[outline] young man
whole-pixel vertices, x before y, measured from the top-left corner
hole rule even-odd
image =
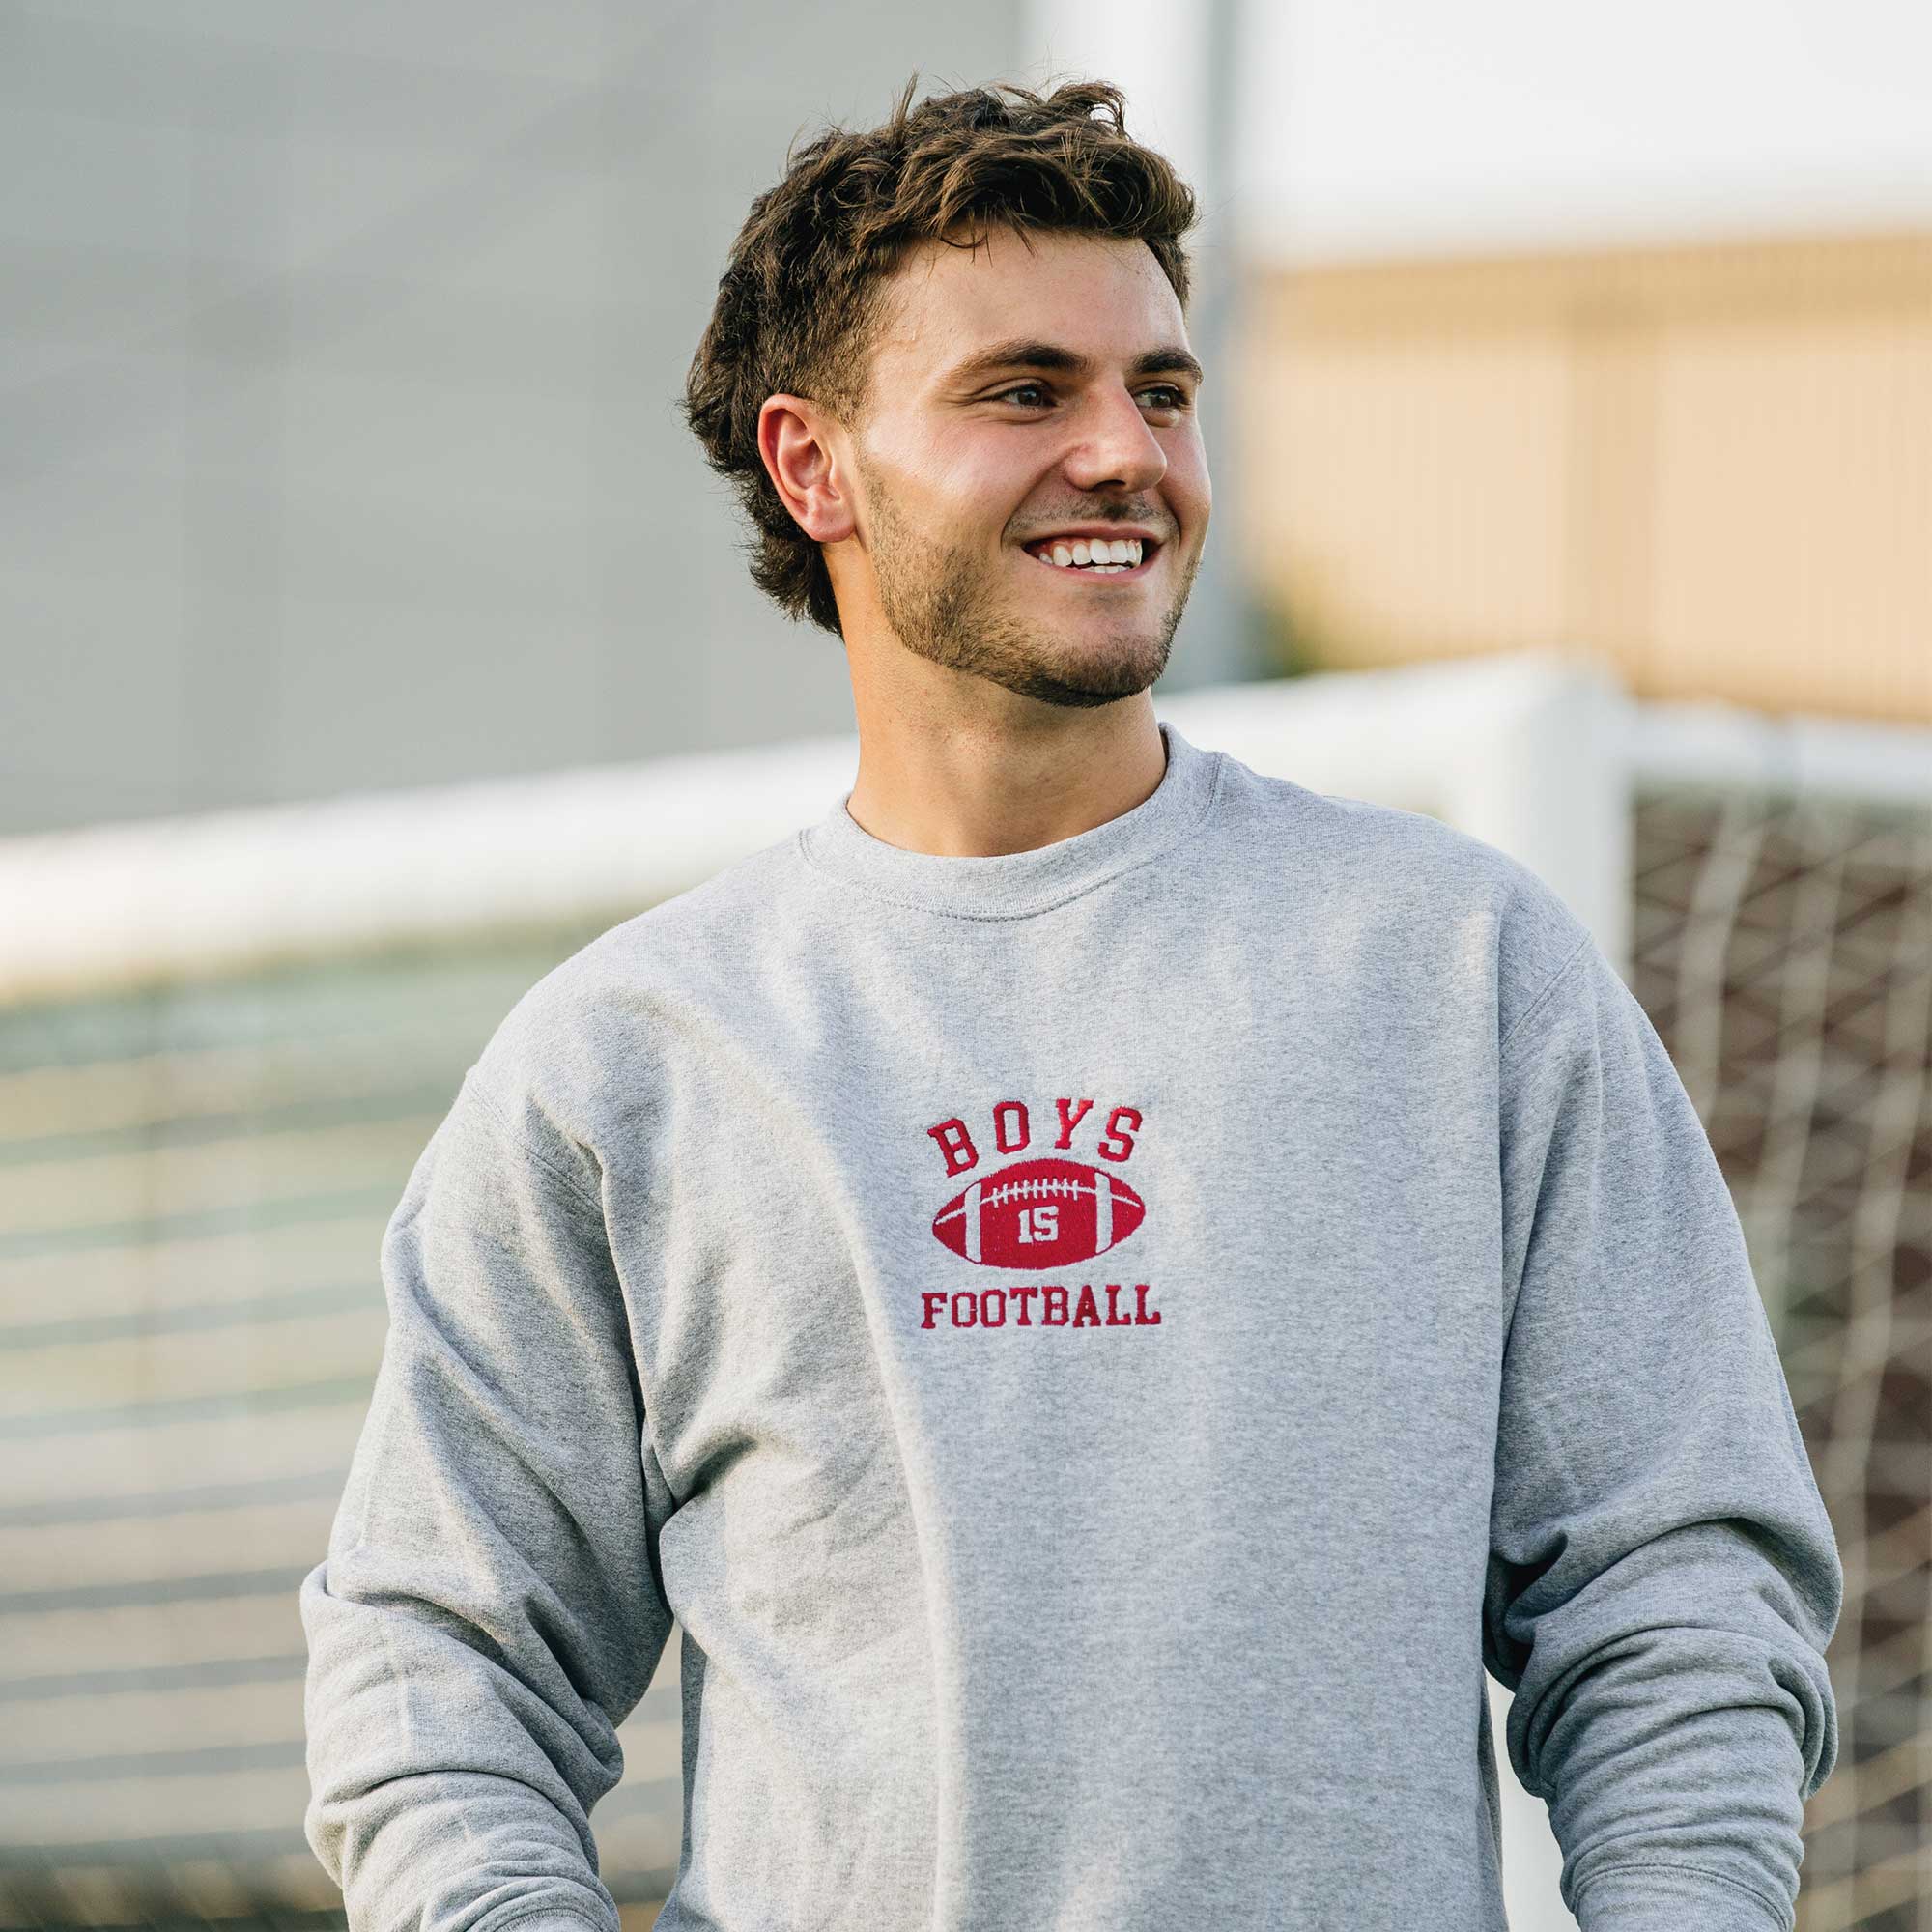
[[[690,420],[756,526],[753,576],[783,607],[843,639],[861,731],[858,781],[814,825],[587,946],[526,994],[487,1045],[419,1162],[382,1249],[392,1327],[327,1558],[305,1580],[313,1842],[361,1930],[614,1932],[589,1816],[623,1768],[614,1734],[682,1626],[685,1839],[662,1931],[1268,1928],[1501,1932],[1497,1785],[1483,1670],[1515,1690],[1506,1748],[1564,1847],[1563,1895],[1588,1932],[1764,1932],[1793,1924],[1803,1803],[1833,1769],[1836,1719],[1825,1662],[1842,1577],[1732,1205],[1697,1119],[1650,1023],[1583,927],[1525,867],[1437,822],[1267,779],[1159,724],[1151,698],[1208,532],[1209,495],[1185,324],[1187,189],[1124,131],[1109,87],[904,97],[885,128],[818,139],[752,208],[689,381]]]

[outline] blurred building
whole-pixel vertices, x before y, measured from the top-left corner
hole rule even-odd
[[[8,164],[0,173],[0,627],[8,668],[0,723],[0,834],[596,763],[850,727],[850,696],[838,638],[785,621],[749,582],[729,503],[676,412],[684,376],[746,207],[825,118],[872,125],[917,67],[926,89],[1008,74],[1019,44],[1018,0],[967,8],[701,4],[686,0],[254,8],[215,0],[160,10],[79,0],[8,11],[0,83]]]
[[[1916,231],[1315,265],[1261,271],[1239,349],[1241,546],[1273,615],[1282,667],[1347,668],[1562,643],[1605,657],[1641,696],[1722,698],[1769,710],[1932,723],[1932,226]]]

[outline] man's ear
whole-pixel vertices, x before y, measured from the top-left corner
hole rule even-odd
[[[821,544],[836,544],[856,534],[856,517],[842,464],[833,446],[827,418],[810,400],[787,394],[769,396],[761,407],[758,427],[758,445],[761,459],[780,497],[806,534]]]

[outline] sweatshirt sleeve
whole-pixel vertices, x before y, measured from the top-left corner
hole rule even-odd
[[[1506,1331],[1484,1621],[1485,1664],[1515,1694],[1506,1728],[1510,1760],[1526,1790],[1545,1799],[1563,1858],[1560,1893],[1585,1932],[1789,1932],[1795,1921],[1803,1806],[1834,1766],[1837,1718],[1824,1656],[1842,1604],[1842,1571],[1732,1202],[1701,1122],[1649,1017],[1587,932],[1501,1043],[1500,1092]]]
[[[618,1929],[616,1906],[600,1878],[588,1814],[624,1768],[615,1728],[643,1696],[670,1632],[649,1545],[642,1468],[643,1408],[589,1156],[559,1133],[514,1129],[471,1070],[416,1165],[383,1240],[380,1262],[390,1319],[375,1389],[324,1559],[303,1580],[298,1601],[310,1650],[304,1698],[311,1796],[303,1823],[310,1845],[344,1892],[350,1932],[461,1932],[507,1926]]]

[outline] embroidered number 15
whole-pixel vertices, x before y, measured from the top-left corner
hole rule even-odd
[[[1049,1242],[1059,1239],[1058,1219],[1058,1204],[1020,1209],[1020,1226],[1017,1237],[1020,1242]]]

